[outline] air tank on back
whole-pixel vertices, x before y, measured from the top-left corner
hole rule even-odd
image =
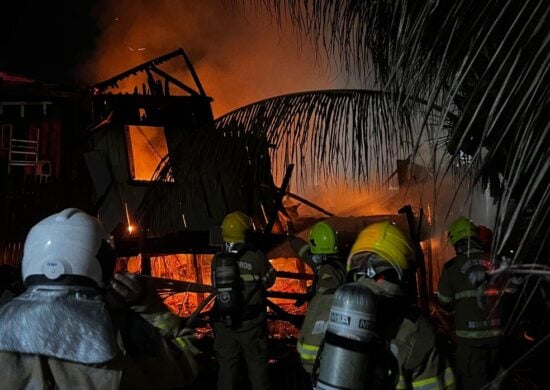
[[[342,286],[336,290],[330,312],[328,325],[325,337],[323,349],[320,358],[320,367],[316,386],[316,390],[364,389],[366,384],[373,379],[376,359],[378,339],[375,329],[376,319],[376,296],[370,289],[360,283],[350,283]]]

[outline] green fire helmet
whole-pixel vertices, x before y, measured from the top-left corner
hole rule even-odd
[[[465,217],[461,216],[451,223],[448,229],[448,236],[450,241],[452,245],[456,245],[456,243],[464,239],[476,236],[477,232],[476,227],[470,220]]]
[[[309,241],[310,249],[312,254],[333,254],[338,252],[337,234],[335,230],[331,225],[326,222],[322,221],[315,224],[310,231],[309,236]]]

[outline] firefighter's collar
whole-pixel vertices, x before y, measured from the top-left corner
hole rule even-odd
[[[377,295],[384,296],[391,298],[396,297],[400,297],[404,295],[403,289],[401,286],[382,279],[376,281],[367,277],[363,277],[357,281],[361,283],[370,289],[374,293]]]
[[[48,356],[70,361],[87,364],[98,364],[106,362],[114,358],[118,351],[111,318],[105,306],[102,296],[95,291],[86,289],[79,290],[34,286],[29,289],[0,308],[0,350],[5,351]]]

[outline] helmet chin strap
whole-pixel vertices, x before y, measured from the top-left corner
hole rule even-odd
[[[227,252],[236,253],[245,246],[243,242],[239,243],[233,243],[225,242],[224,245],[224,251]]]

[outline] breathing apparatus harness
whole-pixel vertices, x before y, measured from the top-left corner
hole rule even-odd
[[[238,262],[246,252],[252,249],[251,245],[245,244],[240,244],[226,243],[225,251],[217,253],[213,260],[214,262],[212,277],[212,283],[216,291],[215,312],[216,315],[226,327],[236,328],[239,327],[242,321],[254,317],[260,313],[260,310],[255,310],[248,304],[252,296],[261,286],[261,278],[254,279],[255,284],[254,288],[244,295],[244,282],[241,276],[240,270]]]

